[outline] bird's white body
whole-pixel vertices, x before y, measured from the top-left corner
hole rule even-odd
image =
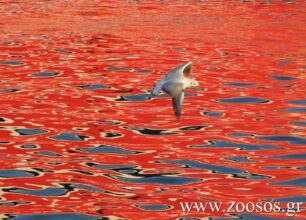
[[[152,92],[153,96],[159,94],[162,90],[170,96],[172,97],[173,107],[175,111],[175,115],[180,118],[181,113],[184,96],[184,90],[189,87],[197,86],[198,82],[193,78],[189,78],[186,76],[190,76],[192,64],[193,63],[189,62],[184,64],[177,67],[167,74],[166,77],[158,82]]]

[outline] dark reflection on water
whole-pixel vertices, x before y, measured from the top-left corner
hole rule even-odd
[[[292,61],[288,60],[280,60],[282,61],[278,61],[277,64],[277,65],[282,67],[288,65],[292,63]],[[293,0],[288,0],[291,1]]]
[[[288,123],[299,126],[306,127],[306,122],[300,121],[292,121]]]
[[[34,77],[53,77],[61,74],[58,72],[40,72],[42,73],[36,73],[31,75]]]
[[[75,189],[82,190],[90,191],[95,192],[110,194],[116,196],[126,196],[127,194],[115,192],[113,192],[101,189],[100,188],[85,184],[71,184],[70,186]]]
[[[55,187],[43,189],[41,190],[33,190],[21,188],[15,188],[15,187],[3,189],[4,192],[7,192],[20,194],[24,194],[36,196],[43,196],[41,197],[48,196],[63,196],[68,193],[68,192],[73,190],[73,188],[67,185],[64,186],[66,187],[60,188],[55,188]]]
[[[179,220],[202,220],[200,218],[192,217],[184,217],[182,218],[177,219]],[[216,220],[222,220],[218,218],[217,218]],[[211,219],[215,219],[213,218],[208,218]],[[221,219],[223,220],[225,218]]]
[[[276,156],[272,156],[272,158],[284,159],[295,160],[305,160],[306,162],[306,153],[303,153],[299,154],[287,154]]]
[[[302,100],[290,100],[286,102],[290,104],[302,105],[306,105],[306,100],[304,99]]]
[[[111,88],[111,87],[101,84],[89,84],[91,85],[77,86],[78,87],[89,90],[102,89]]]
[[[20,66],[24,64],[23,62],[13,61],[0,61],[0,65],[16,66]]]
[[[76,149],[83,152],[94,153],[102,153],[119,154],[123,154],[127,155],[132,154],[139,154],[143,152],[138,151],[134,151],[125,149],[123,148],[111,146],[105,145],[98,145],[100,146],[89,148],[78,148]]]
[[[192,145],[191,148],[237,148],[241,150],[257,150],[274,149],[280,149],[282,148],[274,145],[258,144],[242,144],[233,142],[218,140],[212,140],[207,142],[209,142],[209,144],[202,144]]]
[[[215,117],[220,117],[224,116],[224,113],[214,112],[204,112],[202,113],[204,116]]]
[[[56,153],[52,151],[49,151],[45,150],[43,151],[33,152],[36,154],[47,156],[63,156],[63,155]]]
[[[265,103],[270,103],[271,101],[267,99],[252,97],[235,97],[231,98],[225,98],[217,99],[218,102],[226,103],[239,104],[248,104]]]
[[[288,166],[262,166],[263,169],[272,170],[287,169],[292,169],[292,167]]]
[[[241,137],[247,137],[254,136],[246,133],[238,132],[233,132],[229,133],[230,136]]]
[[[253,86],[256,84],[252,83],[244,83],[236,82],[234,83],[225,83],[225,85],[237,87],[244,87]]]
[[[123,135],[118,133],[108,132],[104,133],[103,132],[103,137],[108,138],[112,139],[110,138],[116,138],[124,136]]]
[[[65,54],[72,54],[72,52],[68,50],[62,49],[57,49],[53,51]]]
[[[283,111],[283,112],[292,113],[306,113],[306,108],[288,108],[284,110]]]
[[[8,120],[2,117],[0,117],[0,121],[1,123],[4,122],[8,122]]]
[[[117,175],[104,174],[107,176],[113,179],[124,182],[139,184],[152,184],[171,185],[184,185],[192,183],[200,182],[202,180],[198,178],[184,177],[171,175],[167,175],[157,174],[156,176],[152,176],[142,177],[137,178],[130,176],[132,177],[115,176]]]
[[[0,93],[9,93],[21,91],[17,89],[0,89]]]
[[[95,174],[94,173],[81,170],[75,170],[73,169],[69,171],[79,173],[81,174],[91,176],[95,176]]]
[[[65,141],[83,141],[90,137],[88,136],[80,135],[72,133],[63,133],[58,135],[52,136],[50,136],[51,139]]]
[[[35,149],[39,148],[39,146],[32,144],[27,144],[25,145],[21,145],[20,148],[27,149]]]
[[[199,126],[201,125],[197,126],[191,126],[183,127],[179,128],[179,130],[188,131],[203,130],[208,127],[210,127],[205,125],[203,126]]]
[[[21,194],[31,195],[44,197],[45,196],[63,196],[70,192],[81,189],[84,190],[95,192],[105,193],[114,195],[119,196],[124,196],[128,195],[123,193],[117,192],[113,192],[101,189],[100,188],[85,184],[71,184],[61,183],[60,185],[63,187],[53,187],[42,189],[36,189],[38,190],[20,188],[14,187],[8,188],[4,188],[3,191],[6,192]]]
[[[115,71],[133,71],[133,69],[132,68],[120,67],[116,67],[110,66],[112,67],[107,67],[106,70]]]
[[[49,132],[47,130],[39,129],[15,129],[15,131],[21,135],[36,135],[45,133]]]
[[[252,162],[257,162],[259,161],[252,160],[247,157],[237,156],[236,157],[232,157],[226,158],[224,159],[231,160],[237,162],[247,163]]]
[[[4,42],[0,42],[0,44],[5,45],[18,45],[14,42],[8,41],[2,41]]]
[[[133,72],[140,73],[149,73],[154,72],[152,70],[148,69],[139,69],[141,70],[136,70]]]
[[[105,170],[105,169],[108,170],[112,170],[119,171],[123,169],[133,169],[134,167],[135,166],[127,165],[117,165],[103,164],[87,163],[86,164],[86,165],[94,168]]]
[[[4,202],[0,203],[0,206],[8,206],[9,207],[22,205],[27,204],[31,204],[31,202],[23,201],[10,201],[8,202]]]
[[[156,129],[144,128],[128,126],[129,127],[122,127],[129,130],[137,131],[137,133],[145,135],[169,135],[178,134],[177,132],[173,132],[166,130],[160,130]]]
[[[46,169],[35,167],[31,168],[40,172],[51,173],[55,171],[47,169]]]
[[[280,142],[286,141],[287,142],[288,142],[292,144],[302,145],[306,144],[306,139],[304,138],[297,137],[291,136],[255,136],[256,139],[265,140]]]
[[[87,215],[75,213],[60,213],[56,214],[33,214],[15,215],[8,215],[8,216],[7,220],[43,220],[41,219],[50,220],[97,220],[101,219],[100,217]]]
[[[9,178],[26,177],[32,177],[37,176],[40,174],[32,171],[20,170],[0,170],[0,177],[5,178]]]
[[[115,100],[116,101],[146,101],[151,99],[152,98],[150,94],[136,94],[136,95],[120,96],[120,98]]]
[[[271,77],[274,78],[276,80],[285,81],[292,80],[296,80],[297,78],[287,76],[283,76],[275,75]]]
[[[294,186],[306,187],[306,178],[296,178],[298,179],[293,179],[286,181],[279,182],[275,182],[271,183],[271,185],[275,185]]]
[[[171,160],[157,161],[161,163],[179,164],[186,168],[194,168],[208,170],[214,172],[212,173],[227,174],[232,174],[233,176],[234,177],[246,179],[269,179],[270,177],[262,175],[253,174],[241,169],[224,166],[208,164],[209,163],[203,163],[196,161],[190,160],[186,160],[182,159],[184,160]]]
[[[145,205],[141,205],[135,206],[143,210],[150,211],[159,211],[166,210],[170,208],[171,208],[171,206],[162,204],[149,204]]]

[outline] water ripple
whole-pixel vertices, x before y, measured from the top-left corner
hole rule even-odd
[[[52,77],[60,75],[60,73],[58,72],[42,72],[38,73],[32,74],[33,77],[42,77],[40,78],[48,77]]]
[[[116,101],[146,101],[151,99],[152,98],[150,94],[136,94],[136,95],[120,96],[121,97],[115,100]]]
[[[232,142],[220,140],[212,140],[207,142],[209,142],[209,144],[200,144],[192,145],[191,148],[237,148],[241,150],[258,150],[275,149],[280,149],[282,148],[274,145],[260,144],[243,144]]]
[[[52,151],[45,150],[43,151],[38,151],[33,153],[46,156],[63,156],[63,155],[56,153]]]
[[[134,70],[132,68],[120,67],[116,67],[110,66],[112,67],[107,67],[106,70],[115,71],[129,71],[130,72]]]
[[[291,136],[255,136],[256,139],[265,140],[280,142],[286,141],[287,142],[288,142],[292,144],[302,145],[306,144],[306,139],[304,138],[297,137]]]
[[[226,103],[237,104],[254,104],[259,103],[263,104],[266,103],[270,103],[271,101],[267,99],[262,98],[250,97],[234,97],[232,98],[225,98],[217,99],[218,102]]]
[[[224,115],[224,113],[214,112],[208,112],[206,111],[202,113],[204,116],[215,117],[223,117]]]
[[[239,87],[246,87],[253,86],[256,84],[252,83],[246,83],[236,82],[234,83],[225,83],[225,85]]]
[[[129,130],[135,131],[139,134],[148,135],[154,135],[152,136],[159,135],[171,135],[178,134],[177,132],[173,132],[166,130],[152,129],[148,128],[144,128],[131,126],[126,126],[128,127],[122,127]]]
[[[0,65],[16,66],[20,66],[24,64],[23,62],[15,61],[0,61]]]
[[[274,182],[270,184],[274,185],[289,186],[295,186],[306,187],[306,178],[295,178],[297,179],[286,180],[288,181]]]
[[[301,105],[306,105],[306,100],[304,99],[302,100],[290,100],[286,102],[290,104]]]
[[[284,110],[283,111],[283,112],[292,113],[306,113],[306,108],[288,108]]]
[[[306,127],[306,122],[300,121],[292,121],[288,123],[299,126]]]
[[[108,174],[104,174],[107,176],[113,179],[115,179],[119,181],[124,182],[139,184],[151,184],[170,185],[184,185],[199,182],[202,180],[198,178],[196,178],[187,177],[168,175],[164,175],[160,174],[158,176],[154,176],[140,177],[136,178],[132,176],[131,177],[127,176],[120,176]]]
[[[83,141],[89,138],[89,136],[80,135],[72,133],[63,133],[58,135],[52,136],[50,136],[51,139],[63,141]]]
[[[12,93],[20,91],[19,89],[0,89],[0,93]]]
[[[261,175],[248,173],[247,171],[241,169],[224,166],[208,164],[209,163],[202,163],[197,161],[191,160],[181,159],[183,160],[168,160],[160,161],[158,162],[162,163],[179,164],[185,166],[183,167],[191,168],[195,168],[207,170],[214,172],[212,173],[226,174],[230,174],[234,177],[246,179],[268,179],[271,177]]]
[[[22,177],[20,178],[25,177],[32,177],[39,176],[39,173],[31,171],[23,170],[15,170],[9,169],[11,170],[0,170],[0,178],[13,178]]]
[[[8,220],[38,220],[42,219],[53,220],[99,220],[100,218],[101,217],[81,214],[75,213],[59,213],[55,214],[30,214],[12,215],[13,214],[8,215]]]
[[[94,168],[105,170],[110,170],[119,171],[123,169],[132,169],[135,167],[130,165],[113,164],[109,165],[111,164],[102,164],[90,163],[86,163],[86,165]]]
[[[305,160],[306,162],[306,153],[303,153],[299,154],[285,154],[277,156],[272,156],[271,158],[283,159],[294,160]]]
[[[89,84],[91,85],[77,86],[78,87],[88,90],[103,89],[111,88],[111,87],[101,84]]]
[[[148,204],[144,205],[141,205],[135,206],[143,210],[150,211],[161,211],[166,210],[171,208],[171,206],[162,204]]]
[[[39,196],[43,197],[48,196],[63,196],[73,190],[74,189],[67,185],[66,185],[62,188],[55,188],[55,187],[43,189],[33,190],[21,188],[11,187],[13,188],[7,188],[3,189],[4,192],[8,192],[13,193],[30,195],[35,196]]]
[[[250,163],[248,162],[254,163],[252,162],[257,162],[259,161],[249,159],[248,157],[238,156],[233,157],[225,158],[225,159],[237,162],[246,163]]]
[[[10,207],[23,205],[30,204],[31,204],[31,202],[23,201],[8,201],[6,202],[2,202],[1,201],[0,206],[6,206]]]
[[[297,78],[286,76],[275,75],[271,77],[276,80],[285,81],[296,80]]]
[[[139,154],[143,152],[137,151],[133,151],[118,147],[111,146],[105,145],[98,145],[98,146],[90,148],[78,148],[76,149],[83,152],[94,153],[101,153],[118,154],[123,154],[127,155],[132,154]]]
[[[49,132],[47,130],[39,129],[15,129],[16,132],[20,135],[36,135],[45,133]]]

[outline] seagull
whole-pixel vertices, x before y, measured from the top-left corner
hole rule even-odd
[[[180,118],[181,114],[184,97],[184,90],[189,87],[193,87],[198,86],[198,83],[196,79],[187,77],[191,75],[192,63],[193,62],[188,62],[186,63],[178,66],[171,71],[162,79],[158,82],[152,92],[152,95],[158,95],[161,91],[161,90],[167,94],[172,98],[172,103],[175,115],[178,119]]]

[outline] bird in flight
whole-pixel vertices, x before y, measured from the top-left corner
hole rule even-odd
[[[158,95],[161,91],[161,90],[167,94],[172,98],[172,103],[175,115],[178,118],[180,118],[181,114],[184,97],[184,90],[189,87],[193,87],[198,86],[198,83],[196,79],[192,78],[188,78],[191,74],[192,66],[192,62],[189,62],[178,66],[171,71],[162,79],[158,82],[152,92],[152,95]]]

